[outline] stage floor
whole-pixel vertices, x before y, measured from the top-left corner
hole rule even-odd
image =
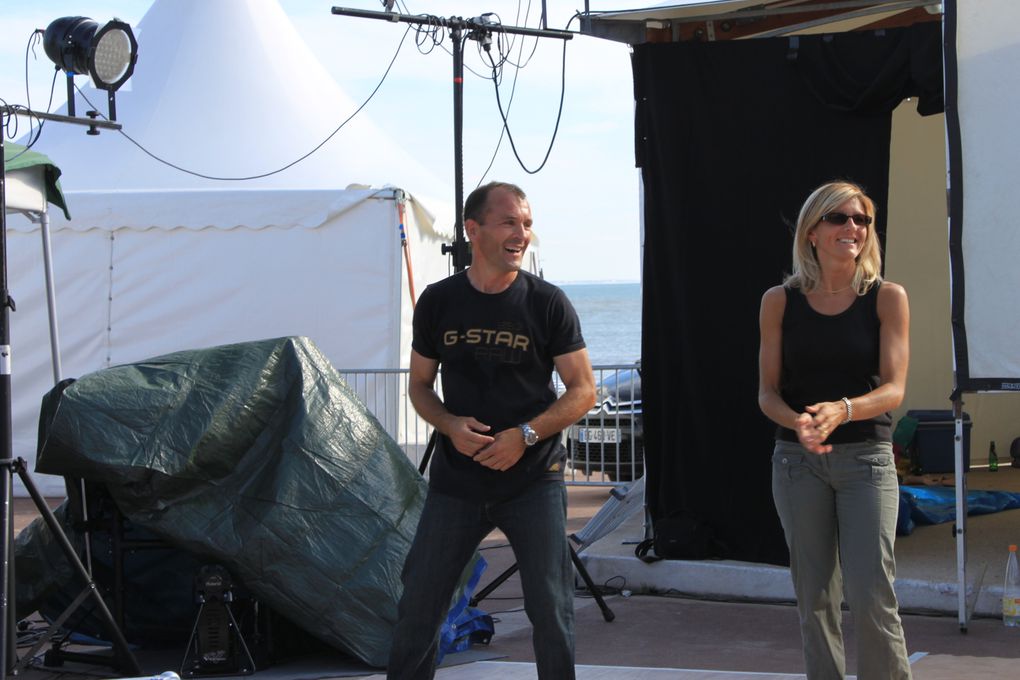
[[[617,537],[614,550],[626,554],[658,584],[659,595],[619,594],[623,589],[637,591],[620,570],[596,577],[596,583],[617,588],[606,600],[616,619],[607,623],[592,598],[581,594],[576,599],[578,679],[725,680],[804,677],[796,610],[787,602],[747,602],[745,597],[723,600],[692,597],[671,590],[668,584],[694,569],[698,563],[667,561],[646,565],[633,558],[633,546]],[[902,617],[916,680],[974,680],[1013,677],[1020,666],[1020,629],[1007,629],[995,618],[978,616],[970,620],[966,635],[961,632],[955,613],[908,612]],[[451,662],[466,662],[439,670],[438,680],[535,678],[530,626],[522,609],[519,578],[511,577],[478,606],[496,618],[495,634],[490,645],[449,657]],[[1020,543],[1020,509],[972,519],[969,525],[969,560],[971,574],[987,563],[985,585],[1001,585],[1007,540]],[[897,540],[900,581],[938,574],[955,576],[955,546],[948,524],[918,528],[914,535]],[[382,678],[379,670],[362,667],[344,658],[306,658],[292,664],[274,665],[251,676],[261,680],[289,680],[353,677]],[[579,531],[610,497],[605,487],[570,487],[567,525],[571,531]],[[60,669],[31,669],[18,676],[27,680],[66,680],[116,676],[111,670],[70,664]],[[491,566],[482,578],[483,585],[513,563],[512,552],[497,532],[486,540],[483,553]],[[969,474],[969,489],[1013,487],[1020,492],[1020,470],[1005,468],[994,474],[978,470]],[[154,674],[179,668],[180,659],[171,653],[141,658],[145,672]],[[30,500],[15,499],[15,519],[19,529],[36,515]],[[850,675],[855,673],[855,643],[850,614],[844,614]],[[640,539],[643,528],[639,518],[620,527],[625,541]],[[584,555],[594,576],[599,558],[592,547]]]

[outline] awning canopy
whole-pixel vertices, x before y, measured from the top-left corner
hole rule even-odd
[[[588,35],[633,44],[698,40],[710,41],[883,28],[911,25],[920,21],[940,20],[941,3],[929,0],[721,0],[681,5],[671,5],[619,11],[588,12],[581,17],[581,32]]]

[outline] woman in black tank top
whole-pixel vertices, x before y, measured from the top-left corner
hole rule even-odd
[[[893,548],[899,496],[891,445],[890,412],[902,403],[907,373],[909,313],[906,293],[901,286],[881,279],[881,252],[874,226],[875,205],[859,186],[845,182],[830,182],[813,191],[800,211],[793,245],[793,272],[784,283],[765,292],[760,311],[759,403],[763,413],[778,425],[773,460],[773,495],[790,550],[792,575],[799,611],[808,680],[842,679],[846,673],[840,610],[844,585],[858,640],[857,676],[862,680],[910,678],[910,668],[893,585],[895,569]]]

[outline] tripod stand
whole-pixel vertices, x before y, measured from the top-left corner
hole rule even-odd
[[[0,133],[0,156],[5,160],[0,166],[0,468],[0,531],[4,532],[0,544],[0,667],[0,680],[5,680],[9,671],[18,673],[79,606],[92,597],[107,627],[107,631],[114,644],[114,656],[64,653],[64,658],[104,664],[125,672],[138,675],[141,671],[120,629],[115,622],[96,586],[53,514],[29,476],[25,459],[13,457],[12,424],[10,313],[16,308],[8,288],[6,231],[7,227],[6,159],[4,155],[4,135]],[[13,527],[13,477],[17,473],[60,547],[84,585],[83,590],[25,657],[23,663],[11,664],[16,657],[14,596]],[[7,115],[31,115],[42,119],[88,126],[91,134],[97,134],[99,128],[117,130],[121,126],[114,122],[14,109],[5,105],[0,108],[5,124]],[[44,253],[48,263],[48,246],[44,238]],[[54,351],[55,372],[59,374],[56,364],[57,356]],[[51,325],[55,315],[51,305]],[[111,107],[113,91],[109,92]]]
[[[593,582],[583,563],[577,554],[573,546],[568,544],[571,558],[575,568],[598,605],[606,622],[610,622],[615,619],[615,615],[609,607]],[[518,565],[514,563],[474,596],[469,602],[469,606],[474,607],[514,574],[518,571]]]
[[[53,636],[77,608],[91,598],[106,627],[106,631],[113,643],[113,655],[85,653],[73,654],[65,652],[62,658],[102,664],[129,674],[140,675],[141,670],[123,635],[101,595],[95,583],[89,575],[59,523],[28,474],[26,462],[22,458],[8,459],[0,460],[3,469],[0,473],[0,521],[4,535],[0,565],[3,592],[0,598],[0,626],[3,642],[0,646],[0,680],[6,680],[8,671],[17,674]],[[12,603],[14,577],[13,546],[12,481],[16,472],[55,539],[83,585],[83,589],[70,605],[52,624],[20,662],[10,663],[15,657],[15,614]]]
[[[616,616],[608,606],[592,580],[590,575],[577,554],[573,546],[568,543],[572,563],[598,605],[606,622],[612,622]],[[500,574],[469,601],[469,606],[474,607],[519,570],[516,562]],[[433,430],[419,466],[419,471],[423,477],[435,447],[437,438],[437,431]]]

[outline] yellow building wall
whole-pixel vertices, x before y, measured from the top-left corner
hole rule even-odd
[[[945,118],[941,115],[923,117],[916,114],[916,101],[906,100],[893,114],[885,275],[890,280],[904,285],[909,296],[911,313],[911,359],[904,405],[894,414],[894,422],[909,409],[951,409],[950,397],[954,384],[953,369],[946,187]],[[995,441],[1000,463],[1009,465],[1009,446],[1013,439],[1020,436],[1020,393],[963,394],[964,410],[972,418],[971,447],[971,465],[985,465],[990,441]],[[1017,305],[1017,291],[1003,291],[1002,305]]]

